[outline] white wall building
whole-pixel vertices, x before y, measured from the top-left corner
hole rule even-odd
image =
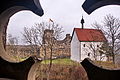
[[[100,55],[99,50],[103,43],[103,42],[107,41],[104,35],[101,30],[93,29],[74,28],[71,41],[71,59],[75,61],[79,62],[85,59],[85,58],[89,58],[93,60],[104,60],[104,61],[108,58],[104,55]]]

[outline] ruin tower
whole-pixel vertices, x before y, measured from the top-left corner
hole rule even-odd
[[[43,40],[43,44],[47,44],[50,40],[51,38],[52,40],[53,36],[54,30],[45,29],[47,30],[44,31]]]

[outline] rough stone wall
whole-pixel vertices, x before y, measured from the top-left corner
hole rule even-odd
[[[35,49],[33,45],[33,47],[29,45],[9,45],[5,46],[7,47],[7,52],[9,52],[9,54],[7,55],[15,56],[13,57],[17,56],[21,58],[28,57],[33,55],[37,55],[37,57],[39,57],[43,59],[44,59],[46,55],[47,60],[48,58],[49,60],[51,52],[50,48],[51,49],[49,45],[48,45],[50,40],[53,40],[54,42],[53,46],[52,47],[53,52],[52,50],[52,56],[53,58],[57,58],[70,57],[70,42],[71,38],[70,34],[66,34],[66,37],[62,40],[58,40],[53,37],[52,36],[52,35],[54,31],[52,30],[45,30],[43,38],[43,44],[40,48],[40,46],[37,46],[38,49],[40,49],[36,51],[36,47]]]
[[[56,39],[52,36],[54,32],[53,30],[45,30],[43,38],[43,44],[47,45],[46,46],[46,53],[49,58],[50,54],[50,49],[48,45],[50,40],[53,40],[54,41],[53,46],[53,57],[62,57],[60,58],[65,57],[70,57],[70,44],[71,38],[70,34],[66,34],[66,37],[62,40],[58,40]],[[42,52],[44,52],[43,55],[45,53],[43,49]]]

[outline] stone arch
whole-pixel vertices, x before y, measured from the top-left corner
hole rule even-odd
[[[35,80],[36,76],[36,71],[39,66],[40,62],[36,62],[35,65],[34,63],[30,70],[28,74],[28,76],[27,80]]]
[[[20,11],[25,10],[29,10],[36,14],[36,15],[41,16],[44,14],[43,11],[43,10],[39,2],[39,0],[1,0],[0,3],[0,8],[1,6],[0,11],[0,55],[1,59],[0,57],[1,60],[4,59],[3,62],[4,60],[4,64],[9,64],[7,65],[13,68],[14,67],[18,68],[20,71],[19,67],[22,66],[20,67],[24,67],[24,65],[22,65],[25,64],[25,65],[28,64],[33,64],[33,67],[31,69],[30,72],[28,71],[29,70],[25,67],[25,69],[27,69],[26,73],[27,71],[28,73],[33,75],[34,73],[35,72],[31,72],[31,70],[35,69],[34,67],[37,67],[37,64],[34,64],[34,62],[30,63],[28,62],[31,62],[30,58],[29,58],[26,60],[22,62],[22,64],[19,62],[17,62],[11,59],[10,56],[9,57],[5,49],[6,41],[6,32],[8,23],[11,16]],[[2,67],[1,69],[4,68],[5,70],[4,66],[6,65],[2,65],[2,61],[1,63]],[[17,74],[19,76],[21,76],[21,78],[24,77],[25,75],[22,76],[22,72],[21,75]],[[1,77],[3,75],[4,75],[0,70]],[[5,73],[7,74],[6,75],[5,77],[9,77],[8,78],[11,76],[6,76],[10,74]],[[27,67],[31,67],[32,65],[27,65],[28,66]],[[12,75],[16,74],[17,73],[12,73]],[[30,78],[28,77],[28,79],[25,78],[25,80],[27,80]],[[26,76],[28,76],[30,75],[26,74]],[[8,73],[9,73],[9,69],[8,68]],[[33,79],[35,77],[31,78]],[[25,62],[28,61],[27,63]],[[14,75],[13,77],[15,77]]]
[[[86,0],[83,4],[82,6],[86,13],[87,12],[89,14],[90,14],[95,10],[101,7],[108,5],[120,5],[120,0]]]
[[[38,15],[41,16],[43,15],[43,10],[39,2],[39,0],[3,0],[5,1],[1,0],[0,3],[1,4],[0,7],[1,7],[0,10],[0,57],[1,57],[5,60],[11,62],[16,62],[14,61],[9,57],[11,56],[8,56],[5,50],[5,46],[6,36],[6,31],[9,20],[11,16],[18,12],[22,10],[29,10]]]
[[[89,80],[116,80],[120,78],[119,73],[120,75],[120,69],[114,69],[104,68],[101,66],[100,66],[91,60],[92,59],[87,58],[85,59],[84,59],[81,63],[85,70],[86,70]]]

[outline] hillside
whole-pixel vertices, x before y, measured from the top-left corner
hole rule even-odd
[[[36,80],[47,80],[47,78],[48,76],[50,80],[87,80],[87,75],[83,68],[79,63],[72,61],[69,59],[56,59],[58,60],[53,60],[53,62],[52,67],[50,71],[50,75],[48,75],[49,73],[49,60],[45,61],[44,60],[41,64],[40,62],[40,65],[37,71]]]

